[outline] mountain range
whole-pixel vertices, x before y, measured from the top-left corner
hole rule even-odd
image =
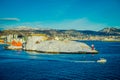
[[[15,33],[21,32],[24,33],[40,33],[50,35],[67,35],[76,36],[80,35],[78,36],[82,35],[86,35],[97,36],[95,35],[102,36],[110,36],[111,35],[116,36],[120,36],[120,29],[118,28],[105,28],[99,31],[84,30],[73,30],[75,29],[68,30],[64,30],[50,29],[35,28],[29,27],[17,27],[19,28],[14,28],[0,31],[0,33],[6,33],[4,34]]]

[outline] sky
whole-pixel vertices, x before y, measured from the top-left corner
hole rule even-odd
[[[22,26],[34,27],[43,28],[62,29],[69,29],[86,30],[98,30],[102,29],[106,27],[115,27],[119,28],[120,26],[120,0],[0,0],[0,29],[5,28],[11,28]]]

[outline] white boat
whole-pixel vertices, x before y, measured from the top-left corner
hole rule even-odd
[[[107,60],[103,58],[99,58],[101,59],[96,61],[99,63],[103,63],[107,62]]]

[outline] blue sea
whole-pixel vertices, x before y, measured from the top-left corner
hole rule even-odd
[[[39,53],[33,52],[21,51],[9,50],[5,50],[4,47],[6,45],[0,45],[0,80],[120,80],[120,42],[111,42],[93,41],[82,41],[89,45],[93,44],[95,45],[95,49],[99,51],[99,53],[97,54],[56,54]],[[97,60],[101,59],[99,58],[104,58],[108,61],[105,63],[97,63]]]

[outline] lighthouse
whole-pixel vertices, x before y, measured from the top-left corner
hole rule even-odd
[[[94,44],[91,45],[92,50],[94,50]]]

